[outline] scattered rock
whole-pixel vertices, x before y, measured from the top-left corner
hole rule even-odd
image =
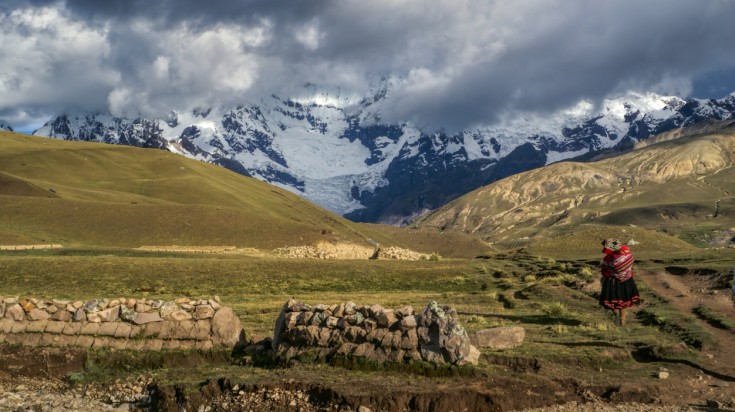
[[[377,259],[390,260],[406,260],[415,261],[428,258],[427,256],[414,251],[393,246],[386,248],[380,248],[374,252],[373,258]]]
[[[482,349],[505,350],[515,348],[521,345],[525,338],[525,329],[517,326],[501,327],[480,330],[469,336],[471,344]]]

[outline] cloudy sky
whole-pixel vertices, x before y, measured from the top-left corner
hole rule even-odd
[[[162,115],[171,111],[255,101],[262,95],[292,96],[309,83],[350,93],[365,94],[384,76],[403,79],[382,110],[386,121],[409,120],[422,127],[455,129],[491,123],[501,116],[519,112],[546,112],[566,107],[584,98],[593,102],[631,90],[650,91],[687,97],[720,98],[735,90],[735,1],[729,0],[193,0],[1,0],[0,5],[0,117],[22,131],[37,127],[51,115],[66,110],[102,110],[118,115]]]

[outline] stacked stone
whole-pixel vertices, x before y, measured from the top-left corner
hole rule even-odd
[[[219,296],[211,299],[193,300],[185,297],[172,300],[122,298],[81,301],[61,300],[57,299],[49,300],[13,297],[0,298],[0,343],[4,342],[29,346],[78,346],[90,348],[107,348],[141,350],[182,349],[194,349],[207,350],[215,347],[232,346],[239,341],[242,329],[239,320],[231,309],[221,306]]]
[[[390,247],[378,249],[375,254],[375,258],[385,260],[406,260],[415,261],[428,258],[428,256],[414,251],[393,246]]]
[[[396,310],[384,308],[377,304],[370,306],[347,302],[329,306],[322,304],[312,306],[290,298],[284,306],[276,322],[272,347],[278,355],[290,358],[309,352],[323,359],[328,359],[336,354],[351,357],[363,357],[382,363],[387,361],[398,362],[420,360],[443,364],[476,364],[480,353],[470,345],[468,336],[457,321],[456,311],[446,306],[440,306],[433,302],[418,316],[410,305]]]

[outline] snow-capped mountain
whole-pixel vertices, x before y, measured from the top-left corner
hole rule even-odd
[[[0,120],[0,130],[7,131],[14,131],[10,124],[5,121],[1,119]]]
[[[298,193],[318,204],[354,220],[399,224],[471,190],[507,176],[547,164],[614,147],[631,147],[634,142],[665,131],[707,120],[725,120],[735,117],[735,93],[718,100],[684,100],[677,97],[633,93],[606,101],[598,108],[586,102],[548,116],[530,115],[504,120],[495,125],[453,134],[424,132],[409,124],[383,124],[380,120],[380,104],[390,92],[390,83],[386,82],[368,97],[322,92],[312,87],[302,96],[286,99],[275,96],[230,108],[214,108],[183,113],[173,112],[164,119],[124,119],[101,113],[68,113],[53,118],[33,134],[69,140],[82,140],[165,149],[193,158],[221,165],[239,173],[267,181]]]

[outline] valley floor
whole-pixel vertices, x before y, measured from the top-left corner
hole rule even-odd
[[[10,282],[0,287],[1,294],[36,294],[86,297],[94,290],[102,296],[137,294],[162,296],[183,294],[204,295],[220,291],[224,301],[233,305],[253,342],[267,336],[287,290],[310,304],[346,300],[420,306],[433,299],[455,304],[468,331],[503,325],[520,325],[528,331],[523,346],[506,352],[484,351],[474,375],[429,376],[406,371],[349,369],[325,364],[298,363],[272,368],[254,366],[249,358],[226,358],[148,368],[140,364],[107,371],[88,361],[86,371],[52,377],[41,368],[31,377],[24,377],[8,364],[13,351],[0,346],[0,411],[182,410],[176,402],[187,401],[187,411],[299,410],[304,411],[430,410],[437,411],[515,410],[556,411],[733,411],[735,402],[735,328],[712,327],[712,319],[692,314],[700,306],[735,322],[735,310],[727,290],[707,271],[665,269],[652,261],[643,264],[637,276],[644,299],[624,328],[615,328],[609,316],[595,303],[594,266],[586,260],[561,262],[519,254],[486,259],[407,262],[324,262],[223,255],[146,254],[124,251],[29,251],[0,257]],[[551,314],[548,302],[555,302],[561,313]],[[103,352],[92,355],[101,358],[111,355]],[[94,276],[114,271],[114,276]],[[24,289],[9,289],[21,283]]]

